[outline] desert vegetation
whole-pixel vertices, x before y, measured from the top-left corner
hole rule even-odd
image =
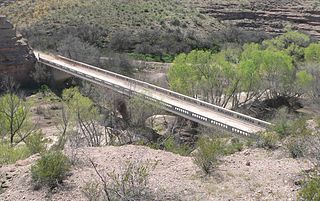
[[[310,38],[306,35],[294,31],[290,31],[285,34],[271,39],[265,40],[261,43],[249,43],[236,47],[228,47],[217,53],[216,52],[201,50],[195,50],[187,54],[183,53],[176,58],[173,65],[168,74],[170,87],[174,90],[184,94],[200,98],[207,101],[221,106],[235,109],[246,105],[249,110],[254,102],[271,99],[276,100],[281,98],[288,99],[303,97],[307,97],[308,100],[317,101],[318,91],[317,87],[318,73],[317,61],[318,43],[311,43]]]
[[[226,133],[214,128],[206,128],[188,120],[165,111],[158,102],[151,102],[138,95],[129,98],[83,80],[72,78],[64,86],[58,87],[49,83],[52,77],[52,71],[41,64],[36,64],[31,76],[36,82],[36,89],[21,89],[11,77],[1,76],[0,107],[0,199],[18,200],[26,193],[25,199],[53,199],[114,200],[232,200],[319,200],[320,182],[319,174],[320,160],[320,121],[318,115],[298,113],[297,109],[309,106],[319,107],[320,53],[320,43],[308,35],[288,28],[287,32],[273,37],[263,32],[255,33],[224,25],[197,9],[190,9],[197,4],[202,9],[201,2],[185,0],[186,4],[168,0],[101,1],[65,0],[54,1],[25,0],[16,2],[9,1],[1,5],[0,12],[7,15],[28,40],[33,48],[61,55],[125,75],[134,76],[137,69],[127,60],[134,59],[173,63],[168,72],[168,82],[171,89],[186,95],[270,121],[272,125],[264,131],[251,138]],[[233,2],[250,6],[249,1]],[[102,65],[101,57],[107,61]]]
[[[150,162],[129,160],[122,164],[120,169],[105,170],[97,165],[95,160],[89,156],[83,157],[83,149],[90,147],[121,146],[128,144],[141,145],[157,150],[162,150],[192,159],[192,162],[199,171],[195,173],[197,178],[213,179],[226,158],[244,150],[265,149],[272,152],[282,150],[295,160],[307,159],[314,167],[300,179],[301,189],[297,195],[299,199],[310,200],[317,195],[319,158],[319,119],[311,116],[298,116],[291,112],[289,107],[275,110],[272,119],[273,125],[254,139],[235,137],[214,129],[207,129],[181,118],[172,117],[162,109],[159,103],[151,103],[139,96],[127,98],[83,81],[77,82],[78,87],[70,87],[54,93],[48,86],[44,85],[46,74],[39,65],[33,75],[41,86],[36,94],[30,98],[25,96],[9,76],[3,83],[3,93],[0,99],[1,106],[0,117],[2,130],[0,163],[4,165],[12,164],[25,159],[34,154],[40,154],[37,161],[29,167],[31,181],[33,190],[46,191],[51,194],[64,188],[71,173],[84,164],[92,169],[96,179],[85,181],[80,193],[89,200],[131,200],[144,199],[159,200],[164,199],[159,191],[150,188],[149,183],[150,176],[158,163],[156,159]],[[233,109],[254,103],[281,97],[287,99],[294,98],[298,100],[303,98],[314,104],[318,104],[317,87],[317,64],[318,44],[310,42],[308,36],[295,32],[289,32],[273,39],[264,40],[261,44],[251,43],[231,49],[227,47],[218,52],[203,50],[196,50],[177,56],[169,72],[169,84],[174,90],[212,102],[226,107],[231,103]],[[49,137],[42,128],[39,116],[54,122],[56,131],[55,137]],[[193,134],[188,140],[182,137],[187,131]],[[239,96],[241,92],[247,92],[245,101]],[[179,195],[172,195],[171,199],[178,199]],[[69,52],[66,46],[65,55]],[[250,161],[245,164],[250,167]],[[48,103],[50,107],[43,107]],[[79,55],[74,57],[84,58]],[[183,79],[189,77],[189,81]]]

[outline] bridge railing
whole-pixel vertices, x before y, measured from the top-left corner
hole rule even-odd
[[[68,62],[77,64],[94,70],[100,72],[110,75],[114,77],[120,78],[124,80],[129,81],[154,90],[164,93],[189,102],[195,103],[202,106],[212,109],[220,113],[222,113],[229,116],[246,121],[252,124],[255,124],[260,126],[267,127],[271,125],[271,123],[251,117],[231,110],[200,100],[191,97],[175,92],[153,85],[149,83],[138,80],[122,75],[106,70],[97,67],[81,62],[75,61],[71,59],[58,55],[57,57]]]
[[[156,102],[160,104],[167,110],[178,114],[187,118],[192,119],[206,125],[212,125],[233,133],[244,135],[244,136],[256,138],[258,136],[253,132],[249,132],[229,125],[215,120],[184,109],[176,106],[154,98],[145,94],[138,93],[133,89],[129,89],[113,83],[101,79],[78,71],[51,61],[39,58],[39,61],[53,67],[66,72],[98,84],[111,87],[112,89],[120,93],[131,96],[134,95],[143,95],[144,98],[152,102]]]
[[[193,103],[200,105],[213,110],[220,113],[245,121],[251,124],[257,125],[263,127],[267,127],[271,125],[269,122],[263,121],[234,111],[223,108],[219,106],[215,105],[190,97],[159,87],[151,84],[122,75],[106,70],[81,62],[75,61],[74,60],[58,55],[60,56],[56,56],[56,57],[69,63],[72,65],[76,64],[108,75],[118,78],[122,79],[131,83],[137,84],[144,87],[161,92],[174,97]],[[39,59],[43,59],[41,57],[41,55]]]

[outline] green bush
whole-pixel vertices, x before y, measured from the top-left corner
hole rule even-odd
[[[288,115],[288,109],[286,108],[282,108],[278,110],[274,118],[273,123],[273,127],[272,125],[271,130],[279,134],[280,137],[284,137],[289,135],[290,134],[289,129],[289,123],[290,123],[287,117]]]
[[[279,136],[280,138],[284,138],[290,136],[307,136],[311,134],[311,130],[307,128],[307,122],[306,124],[307,119],[305,118],[300,118],[293,120],[288,120],[287,118],[283,118],[280,120],[278,119],[274,124],[272,128],[271,127],[271,131],[276,132]]]
[[[44,138],[44,133],[43,135],[42,131],[39,131],[35,132],[29,136],[28,137],[25,142],[28,148],[32,154],[39,153],[44,153],[42,152],[46,151],[46,144],[48,141],[48,140]]]
[[[13,147],[7,144],[0,144],[0,165],[9,164],[15,163],[16,161],[24,159],[30,156],[31,155],[29,149],[25,146],[24,145]]]
[[[146,145],[153,149],[159,149],[174,153],[174,154],[178,154],[182,156],[188,156],[194,150],[193,147],[190,146],[185,144],[180,144],[176,142],[173,136],[171,136],[165,139],[160,139],[158,142],[146,144],[143,142],[139,142],[135,144],[140,145]]]
[[[46,185],[51,188],[53,188],[62,183],[62,182],[70,168],[70,164],[68,159],[65,155],[60,152],[56,151],[52,151],[45,154],[38,160],[36,164],[31,167],[32,179],[34,183],[35,181],[36,186],[39,185]]]
[[[288,139],[288,140],[285,144],[285,145],[291,155],[291,157],[295,158],[299,158],[304,156],[304,151],[303,138],[295,137],[293,138]]]
[[[184,144],[180,144],[176,143],[173,136],[170,137],[164,140],[163,144],[164,150],[177,154],[182,155],[180,156],[185,156],[189,155],[192,151],[192,148],[189,146]]]
[[[223,150],[224,155],[230,155],[235,153],[236,152],[241,151],[243,150],[243,146],[244,146],[242,142],[241,142],[237,139],[236,141],[232,140],[231,143],[232,144],[225,145],[224,149]]]
[[[50,92],[50,88],[46,85],[41,85],[40,89],[39,90],[42,94],[45,98]]]
[[[276,147],[277,142],[280,140],[278,134],[274,132],[263,132],[265,133],[261,133],[259,137],[257,145],[258,145],[258,147],[269,149],[275,149]]]
[[[211,170],[211,169],[217,162],[219,156],[223,154],[224,148],[221,140],[220,139],[216,139],[200,138],[197,143],[198,148],[195,154],[194,155],[194,162],[205,174],[209,174]]]
[[[305,184],[299,192],[298,197],[299,200],[308,201],[316,201],[320,200],[320,177],[316,177],[311,179],[307,182]]]
[[[150,200],[164,200],[163,198],[161,199],[157,193],[152,189],[148,187],[149,178],[150,172],[154,169],[157,164],[157,161],[153,162],[149,161],[145,162],[139,161],[127,161],[125,165],[120,167],[117,171],[115,170],[105,173],[107,177],[101,177],[98,175],[105,175],[100,172],[94,167],[97,174],[100,178],[100,181],[97,180],[86,183],[82,190],[83,193],[88,200],[95,201],[99,200],[118,201]],[[90,163],[94,166],[95,165],[93,161]]]

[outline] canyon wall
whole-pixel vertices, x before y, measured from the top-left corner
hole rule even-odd
[[[320,39],[320,12],[319,5],[314,2],[316,1],[304,0],[250,0],[243,3],[230,1],[227,4],[226,1],[223,3],[215,1],[212,1],[206,5],[200,4],[196,5],[202,14],[212,16],[225,23],[250,31],[263,31],[270,34],[275,35],[285,32],[287,28],[304,32],[312,36],[317,39]]]
[[[31,49],[29,47],[26,41],[22,37],[21,35],[17,34],[12,24],[7,20],[5,16],[0,16],[0,78],[1,78],[7,75],[12,76],[15,80],[21,84],[26,84],[32,81],[30,74],[34,66],[36,60]]]

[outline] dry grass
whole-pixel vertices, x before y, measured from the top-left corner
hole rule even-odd
[[[208,29],[216,24],[215,19],[210,19],[205,16],[200,15],[198,11],[192,7],[193,5],[190,0],[177,1],[165,0],[155,0],[151,1],[145,0],[115,0],[108,1],[100,0],[95,1],[77,0],[49,0],[45,1],[39,0],[22,0],[0,8],[0,13],[7,15],[12,22],[20,27],[30,26],[41,23],[48,23],[53,24],[58,27],[64,25],[77,25],[82,24],[93,25],[101,27],[106,27],[114,29],[154,28],[164,26],[164,27],[185,26],[189,28]]]

